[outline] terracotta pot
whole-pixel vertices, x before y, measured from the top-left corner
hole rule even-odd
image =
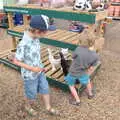
[[[111,0],[111,2],[115,2],[117,0]]]
[[[0,21],[5,15],[5,13],[0,13]]]
[[[113,15],[114,17],[115,6],[110,6],[108,10],[108,15],[112,17]]]
[[[115,17],[119,17],[120,15],[120,6],[115,6],[115,10],[114,15]]]
[[[120,0],[115,0],[115,2],[120,2]]]

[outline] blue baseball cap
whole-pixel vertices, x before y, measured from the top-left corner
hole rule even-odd
[[[49,26],[49,18],[47,16],[43,15],[34,15],[31,17],[30,26],[30,27],[41,30],[45,31],[48,30]]]

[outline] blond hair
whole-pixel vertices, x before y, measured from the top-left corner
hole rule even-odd
[[[79,39],[79,45],[83,46],[90,47],[94,46],[96,38],[96,37],[93,32],[92,32],[87,29],[86,29],[80,34]]]

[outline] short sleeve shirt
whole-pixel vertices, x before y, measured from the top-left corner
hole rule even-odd
[[[15,57],[16,59],[30,66],[34,67],[38,67],[43,68],[43,64],[42,63],[40,53],[40,44],[39,39],[33,39],[29,36],[28,32],[24,32],[24,34],[23,39],[22,39],[17,47],[17,49]],[[41,73],[36,73],[31,71],[24,68],[21,68],[21,74],[23,78],[23,79],[28,80],[33,80],[37,78],[37,76]]]
[[[99,60],[99,58],[98,54],[94,51],[89,50],[87,47],[86,47],[81,46],[77,47],[75,51],[73,53],[73,60],[71,65],[69,71],[70,74],[76,77],[80,77],[82,75],[86,74],[86,70],[91,66],[92,66],[96,65]]]

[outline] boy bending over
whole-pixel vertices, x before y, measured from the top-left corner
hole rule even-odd
[[[88,98],[91,99],[95,96],[93,95],[92,90],[92,86],[90,80],[90,75],[93,71],[94,67],[97,63],[99,59],[99,58],[96,52],[89,49],[90,44],[93,42],[90,38],[89,39],[86,33],[87,38],[81,41],[80,46],[76,48],[76,49],[73,53],[73,60],[69,70],[69,72],[67,76],[65,76],[65,80],[69,86],[70,90],[72,94],[75,99],[75,101],[71,102],[73,105],[80,105],[80,99],[76,90],[75,86],[76,80],[80,80],[79,81],[81,84],[86,86],[88,93]]]

